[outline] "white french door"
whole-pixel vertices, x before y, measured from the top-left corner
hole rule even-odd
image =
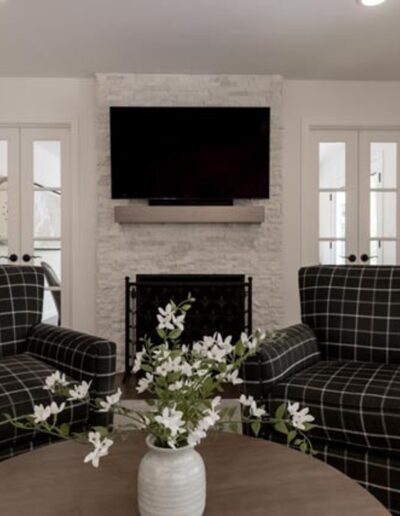
[[[70,290],[71,276],[69,268],[70,229],[67,201],[70,197],[69,165],[69,130],[65,128],[0,128],[0,263],[47,265],[56,285],[46,284],[43,318],[46,322],[57,322],[59,313],[55,302],[56,292],[61,292],[61,317],[64,324],[69,324],[71,316],[70,303]]]
[[[386,265],[400,263],[400,165],[399,161],[400,133],[396,131],[334,130],[314,130],[310,132],[308,165],[303,173],[302,204],[302,251],[303,263],[338,264],[379,264]]]

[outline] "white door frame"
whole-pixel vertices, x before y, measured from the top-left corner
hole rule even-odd
[[[36,117],[32,118],[20,117],[11,118],[4,119],[0,118],[0,131],[6,129],[22,129],[26,128],[39,129],[68,129],[70,133],[69,142],[69,172],[68,183],[63,183],[69,199],[65,199],[69,206],[70,220],[70,228],[78,228],[80,219],[79,208],[79,175],[78,171],[79,143],[78,119],[66,116],[55,119],[50,118]],[[62,322],[63,326],[74,328],[74,322],[78,315],[74,309],[74,296],[79,294],[79,288],[78,275],[74,272],[78,270],[77,258],[79,251],[79,232],[72,229],[69,236],[71,244],[71,248],[61,250],[67,252],[67,259],[69,263],[70,275],[69,296],[70,302],[70,306],[65,308],[65,318]]]
[[[400,131],[400,124],[389,124],[385,121],[380,122],[378,121],[373,122],[366,120],[354,120],[322,119],[304,118],[301,123],[301,157],[300,200],[301,232],[300,236],[301,248],[301,266],[315,264],[319,262],[310,263],[310,249],[308,246],[310,243],[309,232],[307,229],[310,222],[308,210],[307,195],[315,186],[310,184],[309,178],[306,174],[312,167],[311,145],[312,131],[318,130],[329,131],[394,131]]]

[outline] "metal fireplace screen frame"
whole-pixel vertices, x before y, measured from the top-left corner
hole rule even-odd
[[[158,306],[164,306],[172,299],[176,302],[180,302],[187,298],[189,293],[197,299],[187,316],[184,335],[181,341],[188,343],[201,339],[205,335],[218,330],[223,336],[232,335],[234,339],[238,339],[242,331],[252,333],[252,278],[244,275],[171,275],[136,275],[136,281],[131,282],[129,277],[125,277],[125,376],[129,375],[132,371],[134,358],[137,351],[141,349],[141,339],[146,335],[152,337],[155,341],[160,340],[155,331],[157,323],[156,315]]]

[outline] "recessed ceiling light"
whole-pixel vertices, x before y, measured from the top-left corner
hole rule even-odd
[[[363,5],[364,6],[371,7],[379,5],[385,2],[387,0],[357,0],[359,4]]]

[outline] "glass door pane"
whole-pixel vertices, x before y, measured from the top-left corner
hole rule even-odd
[[[400,134],[396,132],[369,132],[363,131],[360,135],[360,191],[361,195],[360,206],[360,255],[363,263],[374,265],[392,265],[397,263],[398,257],[398,219],[399,215],[398,202],[399,191],[398,168],[398,154]]]
[[[0,264],[17,263],[19,255],[19,226],[20,222],[19,217],[19,168],[18,163],[19,159],[18,146],[18,129],[0,129]],[[14,260],[9,260],[11,255]]]
[[[44,322],[52,324],[58,324],[62,318],[66,325],[68,305],[65,301],[64,294],[69,290],[64,288],[64,282],[68,276],[62,255],[67,224],[64,220],[63,213],[64,184],[63,175],[67,167],[66,163],[68,135],[67,130],[57,129],[25,129],[23,133],[23,144],[26,154],[26,158],[23,168],[23,177],[30,193],[24,204],[25,217],[30,223],[24,233],[23,238],[25,252],[30,258],[29,262],[42,266],[45,273],[46,281],[43,315]],[[64,311],[61,315],[61,306]]]
[[[8,261],[4,256],[8,256],[8,140],[0,140],[0,257],[0,263],[7,263]]]
[[[323,141],[318,143],[319,171],[319,260],[321,264],[340,264],[345,263],[346,241],[346,142],[334,141]]]

